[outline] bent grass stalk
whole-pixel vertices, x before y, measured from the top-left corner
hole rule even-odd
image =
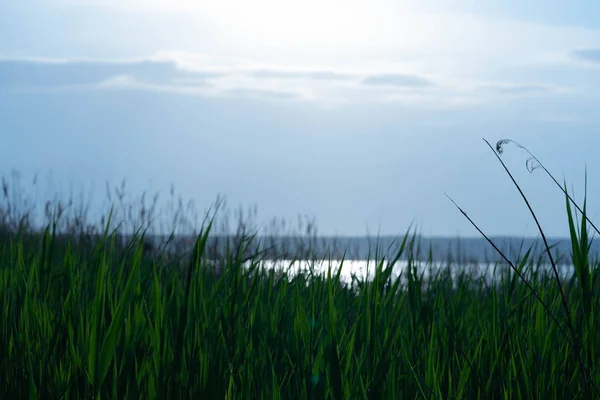
[[[586,202],[584,198],[584,206],[582,211],[568,194],[565,183],[563,191],[566,196],[568,221],[572,246],[574,271],[579,280],[585,315],[589,319],[591,306],[591,293],[589,283],[589,265],[588,258],[590,246],[587,240],[587,233],[586,220],[593,226],[586,215]],[[509,170],[499,156],[502,152],[502,146],[513,141],[506,139],[501,140],[496,144],[496,152],[487,140],[483,139],[486,144],[491,148],[522,197],[536,223],[544,244],[545,249],[551,265],[559,292],[562,305],[565,311],[570,338],[579,367],[579,372],[582,378],[585,398],[591,398],[590,383],[597,392],[596,384],[589,381],[588,369],[581,358],[581,347],[579,341],[580,335],[576,334],[572,321],[572,315],[568,305],[555,262],[543,230],[527,198]],[[454,200],[447,196],[458,209],[509,265],[540,303],[546,312],[558,326],[562,334],[566,337],[567,333],[532,286],[527,281],[513,264],[467,215]],[[582,213],[581,231],[577,233],[570,206],[571,201]],[[541,168],[543,168],[552,179],[557,182],[544,166],[523,146],[515,142],[520,147],[526,150],[532,157],[526,161],[531,173],[536,167],[530,167],[530,161],[535,160]]]

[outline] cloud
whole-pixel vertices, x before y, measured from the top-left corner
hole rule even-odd
[[[258,89],[251,89],[242,88],[238,89],[235,89],[222,92],[222,94],[226,96],[230,96],[248,98],[256,98],[274,100],[294,100],[302,98],[301,94],[289,91],[264,90]]]
[[[145,60],[125,61],[70,60],[16,59],[0,59],[0,88],[27,88],[75,87],[97,85],[115,78],[126,76],[131,80],[151,85],[175,85],[192,81],[200,83],[216,76],[216,74],[187,71],[177,68],[174,62]]]
[[[134,86],[138,84],[135,78],[129,75],[118,75],[105,80],[98,85],[100,86],[109,88],[110,87],[121,87]]]
[[[272,70],[263,69],[261,70],[257,70],[252,73],[253,76],[259,78],[295,79],[323,80],[334,81],[346,81],[355,79],[354,75],[345,74],[332,71],[320,70],[304,71]]]
[[[130,89],[151,91],[160,92],[166,92],[186,94],[200,93],[210,85],[206,82],[195,81],[191,84],[174,83],[166,84],[159,84],[140,80],[131,75],[116,75],[105,80],[93,86],[93,89]]]
[[[453,110],[467,107],[472,108],[482,104],[481,99],[476,97],[457,94],[440,93],[436,93],[436,95],[414,94],[400,94],[397,93],[383,96],[382,102],[402,105],[404,107],[416,107],[421,109],[434,110]]]
[[[87,87],[94,86],[105,87],[144,87],[163,88],[170,91],[179,88],[184,91],[191,87],[205,87],[210,84],[225,90],[242,89],[275,91],[273,83],[267,81],[301,81],[310,80],[322,82],[323,84],[339,82],[354,79],[351,75],[334,71],[314,69],[292,70],[282,67],[265,68],[259,65],[246,65],[242,63],[218,63],[214,60],[197,57],[181,62],[181,57],[169,58],[162,55],[147,59],[129,60],[52,59],[34,58],[13,59],[0,57],[0,88],[39,89]],[[231,84],[239,86],[231,89]]]
[[[494,83],[490,84],[486,84],[478,86],[477,89],[478,90],[494,93],[510,95],[517,95],[540,94],[548,93],[553,92],[558,90],[558,88],[555,88],[548,85],[540,84],[531,84],[509,83]]]
[[[389,73],[387,74],[381,74],[371,75],[362,80],[362,85],[373,86],[396,86],[418,88],[434,86],[434,83],[427,79],[417,75],[409,74]]]
[[[569,55],[573,58],[594,63],[600,63],[600,48],[594,49],[584,49],[572,50]]]
[[[359,104],[385,102],[401,103],[407,105],[435,107],[471,107],[475,104],[504,97],[563,94],[569,92],[567,88],[543,83],[500,83],[484,80],[463,80],[437,74],[434,81],[419,72],[418,66],[411,68],[405,65],[398,67],[403,72],[394,72],[394,66],[382,64],[355,69],[324,67],[295,67],[273,64],[262,64],[247,60],[235,60],[192,54],[171,54],[163,53],[149,58],[122,60],[66,59],[16,59],[0,58],[0,90],[40,91],[89,90],[142,90],[186,95],[209,96],[220,96],[261,99],[308,101],[324,105],[358,103]],[[373,69],[391,71],[384,73],[373,73]]]

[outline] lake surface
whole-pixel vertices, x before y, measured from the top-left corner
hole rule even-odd
[[[355,260],[346,260],[342,262],[338,260],[327,261],[301,260],[266,260],[261,262],[261,267],[278,271],[286,271],[290,276],[294,276],[299,272],[306,272],[326,276],[331,269],[332,276],[341,268],[340,279],[346,283],[351,283],[354,277],[361,281],[365,278],[372,280],[376,266],[375,261]],[[394,263],[392,271],[392,279],[399,277],[403,279],[407,276],[409,266],[416,268],[417,272],[426,279],[433,275],[434,276],[439,272],[449,270],[452,278],[457,278],[461,273],[465,273],[476,279],[484,279],[487,283],[498,282],[502,272],[508,272],[512,276],[512,271],[506,263],[449,264],[445,262],[410,262],[403,260]],[[569,277],[573,270],[572,265],[559,265],[558,270],[560,278]],[[539,268],[543,271],[553,274],[551,264],[540,264]],[[388,263],[383,262],[383,268],[388,267]],[[525,270],[524,275],[529,278],[529,273]],[[251,266],[246,262],[247,267]]]
[[[261,266],[267,269],[283,270],[293,276],[300,271],[311,271],[316,274],[327,274],[330,268],[334,275],[342,264],[341,280],[348,283],[355,277],[361,279],[372,279],[376,265],[375,259],[379,260],[384,259],[384,266],[395,257],[403,238],[393,237],[370,238],[362,237],[261,237],[256,241],[258,250],[275,246],[297,256],[293,257],[277,257],[262,262]],[[474,279],[482,278],[488,283],[497,282],[503,272],[513,273],[508,264],[484,238],[436,238],[418,237],[418,245],[411,246],[393,266],[392,278],[406,277],[408,265],[416,267],[417,271],[426,278],[441,271],[449,270],[454,279],[461,273],[467,273]],[[553,274],[542,240],[533,238],[496,237],[492,239],[496,245],[514,265],[518,264],[530,247],[532,250],[530,259],[544,271]],[[553,247],[551,251],[561,277],[570,276],[573,270],[571,262],[571,243],[569,238],[549,238],[548,242]],[[209,239],[207,246],[224,254],[227,240],[234,241],[231,237],[214,237]],[[178,246],[191,251],[195,239],[190,237],[186,239],[179,238]],[[600,253],[600,246],[593,242],[591,251],[593,258]],[[340,261],[346,250],[343,265]]]

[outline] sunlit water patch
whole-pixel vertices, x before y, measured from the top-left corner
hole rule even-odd
[[[410,270],[425,281],[433,277],[450,278],[455,281],[462,276],[467,276],[474,281],[483,280],[488,284],[499,283],[502,276],[511,276],[515,273],[508,264],[490,263],[450,264],[446,262],[430,262],[401,260],[391,265],[387,261],[380,262],[361,260],[303,260],[264,260],[259,263],[260,267],[266,270],[272,269],[278,272],[284,272],[290,277],[294,277],[301,273],[308,275],[319,275],[325,277],[330,273],[332,277],[336,276],[340,268],[339,276],[341,281],[349,284],[356,281],[372,280],[378,267],[384,270],[391,266],[392,270],[390,277],[393,281],[398,278],[405,280]],[[528,280],[533,278],[533,274],[546,275],[554,277],[554,272],[551,264],[527,265],[520,273]],[[571,277],[574,268],[570,265],[557,265],[557,271],[561,279]],[[247,262],[244,267],[250,267],[251,262]]]

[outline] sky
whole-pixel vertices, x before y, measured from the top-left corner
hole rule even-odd
[[[13,0],[0,2],[0,173],[5,175],[15,168],[25,177],[51,172],[55,180],[92,189],[102,198],[106,181],[116,184],[125,178],[132,193],[155,190],[168,191],[172,184],[184,199],[193,199],[200,210],[209,207],[220,193],[230,206],[257,206],[259,220],[266,223],[274,217],[295,221],[300,214],[314,218],[321,234],[360,235],[367,233],[400,234],[413,224],[425,235],[475,237],[477,233],[445,195],[451,196],[489,235],[537,236],[537,228],[516,188],[482,137],[494,145],[499,139],[514,139],[532,151],[561,182],[565,179],[579,202],[583,199],[586,169],[590,218],[597,217],[600,163],[594,155],[600,143],[600,4],[596,1],[405,0],[204,1],[184,0]],[[509,145],[502,157],[528,197],[548,236],[565,236],[568,232],[564,195],[539,169],[530,174],[525,167],[526,152]]]

